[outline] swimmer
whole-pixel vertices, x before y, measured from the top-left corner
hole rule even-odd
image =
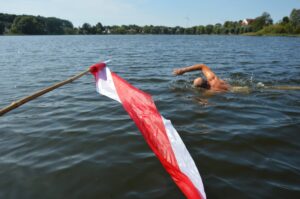
[[[195,64],[195,65],[178,69],[174,69],[173,74],[176,75],[182,75],[187,72],[196,71],[201,70],[206,79],[204,79],[200,77],[196,78],[193,82],[194,87],[198,87],[213,91],[225,92],[230,90],[230,86],[226,81],[222,80],[216,76],[216,74],[207,66],[203,64]]]
[[[205,89],[208,91],[214,92],[218,91],[219,92],[226,92],[228,91],[238,93],[250,93],[252,89],[250,87],[246,86],[232,86],[230,85],[225,81],[217,77],[217,75],[207,66],[203,64],[194,64],[196,65],[181,68],[173,70],[173,74],[176,75],[182,75],[187,72],[198,71],[198,70],[202,71],[202,72],[206,79],[199,77],[194,80],[193,82],[193,86]],[[262,83],[260,81],[257,85],[257,88],[260,88],[266,90],[300,90],[300,86],[266,86]]]

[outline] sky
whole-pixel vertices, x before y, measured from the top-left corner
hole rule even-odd
[[[210,24],[223,23],[228,20],[233,21],[248,18],[254,18],[261,15],[265,11],[269,13],[275,22],[280,20],[284,16],[288,16],[293,8],[300,9],[300,0],[210,0],[0,0],[0,13],[40,15],[47,17],[56,17],[68,20],[72,22],[74,26],[80,26],[86,22],[95,25],[98,21],[105,25],[127,25],[131,24],[144,25],[152,25],[179,26],[188,27],[196,25],[205,25]]]

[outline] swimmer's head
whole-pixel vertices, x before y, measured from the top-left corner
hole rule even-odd
[[[193,83],[193,84],[195,87],[208,88],[209,86],[207,81],[200,77],[198,78],[196,78]]]

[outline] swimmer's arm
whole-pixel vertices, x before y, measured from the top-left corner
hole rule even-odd
[[[185,67],[177,69],[174,69],[173,72],[174,75],[181,75],[187,72],[195,71],[198,70],[202,70],[203,66],[206,66],[203,64],[196,64],[196,65]]]
[[[217,77],[211,70],[209,67],[204,64],[195,64],[195,65],[182,68],[178,69],[175,69],[173,72],[174,75],[181,75],[187,72],[195,71],[197,70],[201,70],[206,78],[207,78],[208,81]]]

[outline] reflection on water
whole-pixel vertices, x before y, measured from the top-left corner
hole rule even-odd
[[[95,62],[112,58],[110,68],[135,86],[151,94],[163,116],[170,119],[181,136],[201,173],[208,198],[300,198],[300,140],[299,133],[300,123],[299,62],[300,38],[278,37],[204,36],[27,36],[0,37],[0,107],[5,106],[11,102],[82,71]],[[99,95],[95,91],[94,79],[90,74],[27,104],[0,118],[0,198],[152,198],[184,198],[148,147],[136,127],[127,114],[118,103]],[[223,93],[213,93],[194,88],[191,81],[201,74],[196,72],[177,77],[172,76],[172,68],[191,65],[197,63],[206,63],[221,78],[229,82],[238,91]]]

